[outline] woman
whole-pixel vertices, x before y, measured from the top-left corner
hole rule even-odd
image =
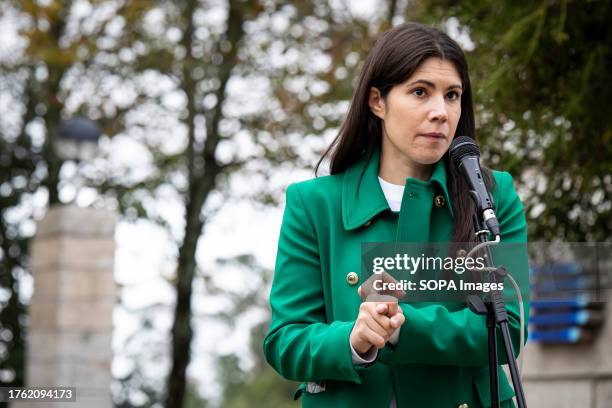
[[[378,40],[365,63],[346,119],[338,136],[319,162],[329,158],[331,174],[289,186],[279,242],[275,274],[271,294],[272,322],[263,346],[267,362],[286,379],[304,382],[296,396],[303,395],[303,407],[487,407],[490,403],[486,328],[482,317],[473,313],[463,305],[453,309],[441,304],[400,303],[396,313],[383,303],[362,302],[358,292],[361,242],[473,242],[472,203],[465,183],[449,163],[448,148],[455,135],[475,136],[472,94],[465,56],[456,42],[439,30],[409,22],[391,29]],[[508,173],[486,172],[500,222],[503,242],[526,242],[526,224],[522,206]],[[500,368],[500,398],[503,407],[512,407],[513,391]],[[519,325],[517,304],[508,305],[514,349],[518,351]]]

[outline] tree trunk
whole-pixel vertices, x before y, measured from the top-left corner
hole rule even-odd
[[[197,152],[194,135],[194,118],[198,110],[195,98],[195,85],[190,73],[196,63],[191,54],[193,27],[192,15],[198,2],[190,0],[182,11],[186,27],[182,43],[186,51],[181,85],[187,97],[188,121],[188,145],[186,153],[189,185],[186,202],[186,223],[184,240],[179,250],[179,257],[177,269],[177,299],[175,311],[175,318],[172,329],[172,365],[167,383],[167,392],[165,404],[166,408],[179,408],[183,406],[186,388],[186,370],[191,357],[190,350],[193,333],[191,325],[191,305],[192,285],[196,268],[195,255],[199,238],[205,223],[201,213],[209,194],[216,186],[215,179],[222,169],[216,162],[215,155],[220,138],[218,127],[221,118],[225,89],[235,62],[238,44],[243,35],[243,16],[240,11],[240,5],[235,1],[230,1],[229,15],[225,39],[231,44],[231,48],[222,52],[223,47],[217,47],[224,59],[217,72],[220,85],[216,93],[218,103],[207,117],[206,129],[207,133],[203,150]],[[203,170],[196,165],[198,157],[204,160]]]

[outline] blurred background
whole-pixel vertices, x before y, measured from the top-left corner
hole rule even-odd
[[[485,165],[512,173],[525,206],[531,241],[611,242],[612,155],[612,45],[611,4],[606,0],[491,1],[393,0],[319,0],[292,2],[269,0],[38,0],[1,0],[0,5],[0,385],[51,385],[35,375],[61,366],[64,382],[80,376],[73,366],[90,364],[110,374],[97,384],[110,396],[102,406],[133,407],[292,407],[296,384],[281,379],[263,360],[261,345],[270,316],[267,304],[287,184],[313,177],[314,165],[339,128],[348,107],[359,69],[378,35],[394,25],[412,20],[436,26],[458,41],[467,53],[475,95],[478,135]],[[104,262],[91,265],[100,280],[70,287],[75,265],[36,276],[75,255],[84,265],[102,255]],[[58,233],[71,235],[70,244],[53,246]],[[85,286],[101,300],[77,298]],[[37,349],[47,368],[31,362]],[[108,349],[90,361],[82,356]],[[73,312],[67,323],[56,316]],[[68,349],[78,350],[64,363]],[[46,300],[36,300],[37,293],[46,292]]]

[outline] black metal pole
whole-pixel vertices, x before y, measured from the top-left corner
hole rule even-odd
[[[510,334],[507,321],[502,323],[500,325],[504,341],[506,355],[509,362],[509,367],[518,405],[519,408],[523,408],[527,407],[524,392],[520,378],[516,361],[514,354],[513,346],[511,341]]]
[[[490,384],[490,391],[492,404],[491,407],[498,408],[500,407],[498,387],[499,384],[497,368],[498,360],[497,349],[496,326],[495,320],[492,313],[487,313],[488,346],[489,360]]]
[[[527,408],[523,389],[519,374],[508,325],[508,319],[503,294],[498,291],[492,291],[490,300],[484,302],[486,307],[485,311],[477,307],[473,306],[473,299],[468,299],[470,309],[479,314],[486,314],[487,317],[486,322],[488,334],[490,388],[492,408],[500,408],[499,393],[499,382],[497,370],[498,360],[497,353],[496,326],[499,326],[502,334],[502,340],[510,371],[513,385],[517,400],[518,408]],[[487,241],[488,232],[485,226],[475,214],[474,217],[474,223],[475,233],[479,242],[482,243]],[[501,274],[499,270],[487,273],[487,277],[490,283],[496,283],[499,276],[503,280],[506,270],[502,268]],[[490,267],[494,267],[490,249],[488,246],[484,248],[485,254],[485,266]]]

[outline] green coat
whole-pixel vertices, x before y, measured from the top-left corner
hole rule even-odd
[[[266,361],[285,379],[304,382],[296,395],[302,394],[303,407],[363,407],[388,408],[394,389],[398,407],[456,407],[465,403],[470,408],[490,406],[486,328],[483,316],[476,315],[463,305],[453,309],[441,304],[400,303],[406,319],[396,346],[389,344],[379,351],[376,362],[365,366],[353,365],[349,339],[361,301],[355,282],[349,283],[347,273],[360,270],[361,242],[450,242],[453,217],[446,182],[445,166],[442,161],[435,165],[429,182],[407,178],[400,213],[391,212],[378,181],[379,151],[369,162],[362,160],[343,173],[289,185],[279,241],[274,279],[270,296],[272,319],[264,344]],[[494,172],[496,186],[492,192],[501,226],[502,242],[526,242],[526,223],[523,209],[508,172]],[[519,311],[516,303],[508,305],[510,330],[516,351],[519,346]],[[514,394],[506,376],[499,368],[501,407],[513,406],[511,398]],[[307,392],[305,383],[325,381],[325,390],[317,393]],[[441,207],[434,205],[434,196],[444,194],[446,204]],[[498,332],[498,354],[502,364],[505,359]],[[529,315],[529,304],[525,300],[525,316]]]

